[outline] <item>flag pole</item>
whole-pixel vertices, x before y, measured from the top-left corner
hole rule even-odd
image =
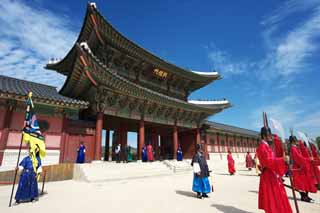
[[[17,161],[15,169],[14,181],[13,182],[11,194],[10,196],[9,207],[11,207],[13,194],[14,192],[15,184],[17,176],[18,171],[18,167],[20,159],[21,152],[23,139],[23,135],[21,138],[19,149]],[[30,100],[32,96],[32,92],[29,92],[28,96],[28,100],[30,97]],[[27,106],[27,111],[29,108],[29,106]]]
[[[19,162],[20,158],[21,151],[22,147],[23,137],[21,137],[21,141],[20,143],[18,156],[16,165],[15,170],[14,180],[13,182],[11,194],[10,198],[9,207],[11,207],[13,194],[14,192],[15,184],[17,176],[18,170],[19,170],[18,167]]]

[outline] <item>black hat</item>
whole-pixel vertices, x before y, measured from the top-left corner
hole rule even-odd
[[[270,134],[271,134],[271,129],[270,128],[262,127],[260,131],[261,137],[266,136]]]
[[[296,142],[297,140],[298,139],[294,136],[292,134],[289,138],[290,143]]]
[[[197,146],[197,150],[201,150],[202,148],[201,144],[197,144],[196,148]]]
[[[271,130],[268,125],[268,122],[267,115],[264,111],[263,114],[263,121],[264,125],[261,129],[260,131],[261,137],[266,136],[269,134],[273,134],[271,132]]]

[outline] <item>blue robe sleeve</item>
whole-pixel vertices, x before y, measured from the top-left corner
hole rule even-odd
[[[27,158],[29,157],[24,157],[22,161],[20,162],[19,166],[23,166],[21,167],[26,168],[27,162]]]
[[[41,166],[42,166],[41,158],[38,156],[36,157],[38,162],[37,169]]]

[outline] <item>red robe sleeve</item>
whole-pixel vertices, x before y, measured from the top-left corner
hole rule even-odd
[[[295,164],[301,168],[305,168],[306,164],[306,160],[305,159],[299,151],[297,147],[296,146],[292,146],[291,149],[291,155],[294,162],[294,164]]]
[[[275,153],[276,157],[283,157],[284,153],[284,152],[281,141],[280,140],[277,135],[274,135],[274,141],[275,149]]]
[[[310,158],[310,155],[307,149],[303,143],[303,142],[300,141],[299,143],[299,147],[301,151],[302,156],[305,158]]]
[[[319,160],[319,158],[317,154],[317,151],[315,145],[311,143],[311,145],[310,143],[312,155],[315,160]]]
[[[285,162],[282,157],[273,157],[272,154],[272,150],[266,145],[262,145],[264,146],[259,147],[257,151],[259,161],[262,168],[267,168],[271,170],[277,174],[281,176],[283,176],[286,170],[286,167]]]

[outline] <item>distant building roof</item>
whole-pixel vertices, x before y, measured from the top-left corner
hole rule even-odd
[[[87,108],[89,104],[88,102],[74,99],[64,96],[58,93],[55,87],[37,83],[32,82],[18,79],[1,75],[0,76],[0,97],[15,98],[20,98],[24,99],[30,91],[33,93],[33,98],[36,102],[51,103],[49,104],[62,105],[68,107]]]
[[[207,121],[204,123],[214,129],[221,130],[226,132],[230,132],[235,134],[246,135],[255,137],[259,137],[259,132],[251,130],[238,127],[224,124],[219,123],[210,121]]]

